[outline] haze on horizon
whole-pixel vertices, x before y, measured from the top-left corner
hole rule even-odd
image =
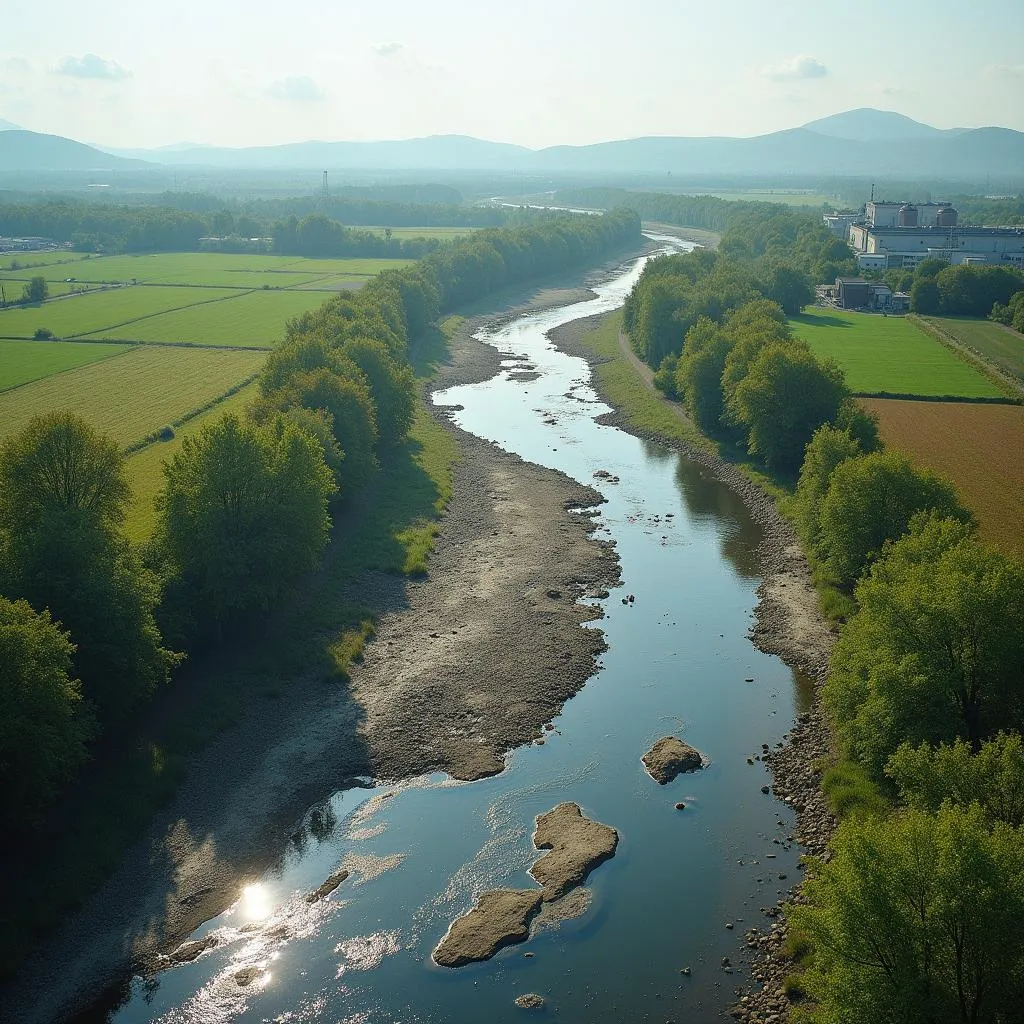
[[[171,4],[129,4],[121,0],[37,0],[9,12],[0,46],[0,117],[30,129],[107,146],[152,147],[185,141],[224,146],[270,145],[312,139],[365,140],[460,134],[536,147],[652,135],[754,135],[795,126],[838,111],[868,106],[894,110],[941,128],[999,125],[1024,131],[1024,4],[1019,0],[908,0],[904,3],[779,0],[768,11],[762,0],[727,0],[715,6],[688,0],[640,0],[630,5],[602,0],[526,0],[486,15],[470,0],[398,0],[378,5],[339,0],[310,0],[293,6],[261,0],[179,0]]]

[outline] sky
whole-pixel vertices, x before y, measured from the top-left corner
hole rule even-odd
[[[300,0],[168,0],[31,0],[6,9],[0,39],[0,118],[26,128],[106,146],[150,147],[187,142],[227,146],[270,145],[309,139],[363,140],[461,134],[537,148],[650,135],[758,135],[859,106],[895,110],[940,128],[997,125],[1024,130],[1024,0],[515,0],[498,6],[489,0]]]

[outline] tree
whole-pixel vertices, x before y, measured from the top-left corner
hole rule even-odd
[[[972,522],[972,515],[961,506],[952,485],[929,471],[916,469],[906,457],[891,451],[882,451],[847,460],[836,467],[830,478],[828,488],[819,505],[819,527],[814,552],[830,579],[842,586],[851,587],[861,574],[881,553],[886,541],[894,541],[905,533],[913,516],[919,512],[933,510],[944,516],[952,516],[966,523]]]
[[[702,430],[712,434],[721,429],[721,420],[724,409],[721,379],[732,343],[722,329],[707,318],[702,318],[688,331],[682,356],[676,368],[676,387],[690,415]]]
[[[41,303],[49,297],[49,293],[48,284],[44,276],[38,275],[33,277],[23,288],[22,297],[21,302],[28,304],[34,304]]]
[[[382,343],[370,339],[358,338],[346,343],[343,348],[346,357],[359,367],[369,384],[371,396],[375,405],[379,442],[384,445],[393,445],[404,439],[410,429],[415,411],[416,391],[415,378],[409,366],[394,359]]]
[[[6,489],[0,500],[0,527],[14,533],[24,533],[36,529],[38,524],[55,516],[79,517],[104,526],[116,526],[123,521],[126,504],[131,499],[131,490],[125,478],[123,458],[116,442],[98,432],[75,413],[68,411],[57,411],[32,418],[24,430],[6,441],[0,450],[0,470]]]
[[[959,740],[933,747],[925,743],[915,747],[908,743],[901,744],[886,765],[885,774],[896,783],[902,803],[928,811],[937,811],[946,800],[964,806],[976,803],[982,807],[991,820],[1000,821],[1017,828],[1024,826],[1024,741],[1019,733],[1000,732],[994,739],[982,743],[976,753],[968,742]]]
[[[10,826],[46,805],[87,758],[87,743],[92,733],[92,722],[83,701],[80,685],[72,676],[73,643],[67,633],[54,624],[48,612],[36,613],[25,600],[11,601],[0,597],[0,722],[0,819]]]
[[[813,549],[818,539],[820,524],[820,505],[826,493],[833,472],[841,463],[862,454],[861,445],[848,431],[827,423],[816,430],[806,448],[793,502],[798,533],[805,544]]]
[[[923,277],[915,280],[911,290],[911,309],[915,312],[921,314],[935,314],[939,312],[941,307],[941,298],[939,288],[933,277]]]
[[[761,350],[751,364],[747,374],[736,388],[734,398],[734,417],[748,431],[748,451],[760,456],[770,469],[786,473],[795,472],[800,466],[806,445],[819,425],[833,419],[848,393],[840,370],[834,363],[818,361],[805,346],[788,342],[773,344]]]
[[[217,627],[245,611],[266,607],[304,572],[314,567],[326,543],[330,521],[326,505],[336,487],[319,442],[294,423],[282,417],[266,430],[227,414],[195,436],[185,438],[180,449],[164,467],[165,487],[157,500],[159,536],[174,568],[184,579],[202,615]]]
[[[117,722],[164,680],[178,658],[164,648],[153,614],[159,599],[158,582],[118,530],[131,492],[123,473],[122,457],[114,441],[98,433],[75,414],[60,412],[33,418],[25,429],[0,446],[0,591],[12,598],[25,598],[35,607],[48,609],[78,643],[73,665],[87,699],[95,706],[104,725]]]
[[[946,805],[933,815],[914,810],[889,818],[871,817],[843,822],[833,842],[833,856],[829,864],[815,864],[804,890],[808,902],[789,911],[795,924],[810,937],[814,947],[812,965],[802,978],[819,1007],[816,1017],[826,1024],[844,1024],[855,1021],[897,1021],[909,1024],[1019,1020],[1020,1001],[1024,996],[1024,944],[1015,940],[1024,914],[1024,832],[1000,823],[990,827],[981,808]]]
[[[981,543],[966,523],[934,514],[916,516],[906,536],[891,544],[856,587],[857,608],[837,642],[823,696],[848,752],[879,777],[888,759],[903,741],[915,745],[967,740],[974,751],[1000,728],[1018,729],[1024,720],[1024,566]]]

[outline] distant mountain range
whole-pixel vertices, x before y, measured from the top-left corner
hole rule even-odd
[[[941,130],[893,112],[865,108],[832,115],[799,127],[750,138],[708,137],[647,137],[582,146],[556,146],[538,150],[457,135],[434,136],[402,141],[360,142],[314,141],[276,146],[234,149],[183,143],[150,150],[102,150],[56,137],[15,130],[0,134],[0,170],[121,170],[181,166],[244,170],[303,169],[521,172],[533,174],[620,175],[710,175],[930,176],[951,179],[1024,178],[1024,133],[997,127]]]
[[[0,119],[0,131],[19,130],[21,126],[17,125],[12,122]]]

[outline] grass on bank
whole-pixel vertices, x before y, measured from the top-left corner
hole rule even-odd
[[[348,684],[348,669],[373,634],[373,614],[357,585],[365,573],[422,574],[437,531],[437,519],[451,498],[458,442],[432,418],[423,400],[419,404],[409,438],[386,455],[371,487],[335,509],[331,540],[320,568],[309,577],[302,588],[265,617],[247,622],[217,650],[201,652],[180,670],[169,688],[155,696],[137,733],[105,748],[50,816],[48,827],[22,845],[12,844],[0,857],[8,887],[5,908],[6,927],[0,931],[0,976],[13,974],[29,947],[51,930],[115,869],[128,846],[143,832],[157,809],[173,798],[189,757],[205,747],[256,703],[263,702],[269,715],[291,685],[314,683],[344,689]],[[128,462],[136,494],[149,503],[149,511],[133,513],[130,529],[152,529],[152,500],[160,483],[160,464],[169,447],[156,444]],[[413,347],[411,358],[422,379],[445,353],[448,338],[439,330]],[[355,715],[350,728],[336,739],[357,752],[363,747]],[[243,391],[210,412],[214,416],[248,397]],[[199,418],[184,431],[200,427]]]
[[[961,317],[930,317],[921,317],[925,322],[963,345],[975,351],[1005,372],[1024,382],[1024,335],[1004,325],[987,320]]]

